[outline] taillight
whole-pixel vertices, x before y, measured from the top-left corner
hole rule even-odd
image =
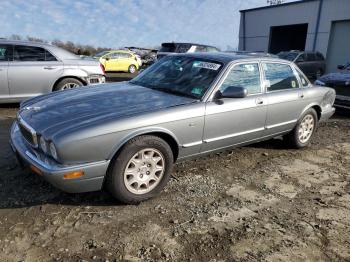
[[[100,62],[100,67],[103,73],[104,76],[105,74],[105,68]]]

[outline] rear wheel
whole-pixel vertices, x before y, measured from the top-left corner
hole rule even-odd
[[[153,197],[161,191],[167,183],[170,177],[173,165],[173,154],[171,148],[165,141],[158,137],[146,135],[132,139],[126,144],[113,162],[107,176],[106,185],[109,191],[115,198],[124,203],[131,204],[138,203]]]
[[[83,86],[83,83],[80,81],[74,78],[66,78],[62,80],[55,86],[54,91],[57,91],[70,89],[78,87]]]
[[[128,69],[129,73],[133,73],[132,74],[136,72],[137,70],[136,66],[134,65],[130,65]]]
[[[304,113],[298,121],[296,126],[295,127],[288,135],[284,136],[284,140],[288,142],[292,147],[297,148],[302,148],[308,146],[310,142],[311,138],[315,131],[317,127],[317,124],[318,120],[316,111],[312,108],[310,108]]]

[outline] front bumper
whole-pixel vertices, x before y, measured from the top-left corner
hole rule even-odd
[[[87,192],[101,190],[106,172],[110,161],[107,160],[76,165],[64,165],[60,164],[34,149],[25,141],[20,132],[16,121],[12,126],[11,130],[10,143],[13,150],[19,162],[24,165],[28,165],[35,169],[40,171],[40,175],[47,181],[54,186],[66,192],[73,193]],[[74,179],[63,179],[64,174],[79,171],[85,172],[82,177]]]
[[[106,79],[104,75],[92,75],[88,76],[85,80],[86,81],[88,85],[95,85],[102,84],[106,83]]]

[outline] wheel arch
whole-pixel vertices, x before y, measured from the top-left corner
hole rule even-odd
[[[304,108],[299,116],[299,120],[300,118],[308,109],[312,108],[316,111],[317,115],[318,121],[320,120],[321,116],[322,109],[320,105],[316,103],[311,103],[313,104],[310,104]]]
[[[63,76],[57,79],[54,83],[52,87],[52,90],[50,91],[54,91],[60,81],[61,81],[68,78],[72,78],[77,80],[83,83],[84,86],[88,85],[87,84],[87,82],[82,78],[72,75],[67,75]]]
[[[113,149],[111,153],[108,158],[109,159],[111,160],[117,157],[127,142],[136,137],[146,135],[151,135],[159,137],[165,141],[170,147],[173,153],[173,157],[174,157],[173,161],[176,162],[177,159],[179,154],[179,142],[174,134],[170,131],[166,129],[160,128],[153,128],[151,129],[146,129],[137,131],[130,134],[129,134],[120,141]]]

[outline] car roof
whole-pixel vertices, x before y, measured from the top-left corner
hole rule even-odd
[[[161,44],[163,47],[163,44],[167,45],[171,44],[176,45],[192,45],[199,46],[212,47],[218,49],[217,47],[209,45],[203,44],[194,43],[186,42],[165,42]]]
[[[0,44],[4,44],[17,45],[23,45],[40,46],[47,46],[51,47],[55,45],[53,45],[48,43],[38,42],[31,41],[17,40],[11,40],[1,39],[0,42]]]
[[[200,59],[204,59],[213,60],[226,64],[237,60],[254,60],[252,61],[261,60],[265,60],[278,62],[287,63],[291,63],[291,62],[281,59],[264,55],[256,54],[245,54],[222,52],[200,52],[196,53],[176,53],[168,55],[170,56],[185,56],[192,57]]]
[[[128,50],[110,50],[107,52],[112,53],[125,53],[132,54],[134,53]]]

